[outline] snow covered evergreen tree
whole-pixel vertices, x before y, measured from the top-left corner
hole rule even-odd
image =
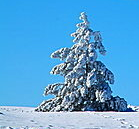
[[[82,22],[76,25],[78,29],[70,35],[74,38],[73,42],[76,43],[70,48],[62,48],[52,53],[51,58],[58,58],[65,62],[56,66],[52,69],[51,74],[59,74],[65,78],[65,83],[57,83],[48,85],[45,90],[44,95],[52,94],[56,96],[51,99],[45,101],[40,104],[36,109],[36,111],[52,112],[57,111],[84,111],[88,110],[101,111],[126,111],[127,107],[127,103],[124,99],[119,97],[120,96],[113,97],[111,89],[109,85],[114,83],[114,75],[102,62],[97,60],[98,53],[97,52],[97,48],[100,54],[105,55],[106,51],[102,43],[101,35],[99,31],[94,31],[89,28],[89,22],[86,15],[83,11],[79,18]]]

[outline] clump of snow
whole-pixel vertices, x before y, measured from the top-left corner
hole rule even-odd
[[[139,112],[139,106],[128,105],[128,111],[130,111],[133,112],[131,111],[138,112]]]

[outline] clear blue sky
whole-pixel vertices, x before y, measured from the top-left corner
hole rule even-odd
[[[75,24],[81,21],[78,18],[81,11],[85,11],[88,15],[89,20],[91,23],[91,28],[94,30],[100,30],[103,38],[103,43],[107,51],[107,55],[100,58],[105,65],[115,74],[115,84],[111,86],[114,95],[118,95],[125,98],[129,104],[139,105],[139,34],[139,0],[67,0],[5,0],[1,0],[0,3],[0,105],[25,106],[37,106],[39,103],[48,98],[42,96],[44,88],[49,84],[63,81],[62,77],[51,75],[49,73],[52,67],[62,62],[58,61],[60,60],[50,58],[50,54],[57,49],[64,47],[71,47],[73,44],[70,34],[76,30]]]

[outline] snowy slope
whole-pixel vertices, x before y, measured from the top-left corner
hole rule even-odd
[[[47,112],[34,112],[34,108],[26,107],[10,107],[0,106],[0,129],[125,129],[139,129],[139,112],[51,112],[53,113]],[[132,105],[132,108],[136,108],[137,111],[138,107],[133,107]]]

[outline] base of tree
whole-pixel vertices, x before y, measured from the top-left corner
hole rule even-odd
[[[111,100],[107,100],[106,102],[91,101],[87,101],[86,99],[82,99],[82,101],[78,103],[77,102],[71,103],[68,104],[64,106],[63,104],[62,106],[62,98],[58,97],[56,97],[56,98],[45,101],[42,102],[39,107],[36,108],[35,111],[44,112],[55,112],[66,111],[70,112],[75,111],[120,111],[122,112],[127,110],[127,103],[124,99],[119,97],[120,96],[115,96],[117,97],[112,97]]]

